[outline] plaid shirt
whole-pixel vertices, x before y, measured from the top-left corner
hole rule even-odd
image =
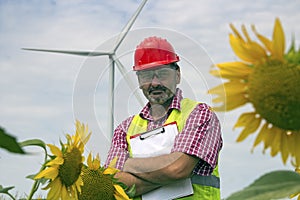
[[[201,158],[193,170],[194,175],[195,174],[206,176],[210,175],[217,164],[219,152],[221,149],[223,144],[221,135],[221,131],[219,121],[214,113],[207,104],[201,103],[196,106],[189,116],[181,133],[176,136],[172,152],[181,152]],[[115,156],[119,157],[115,168],[122,169],[125,162],[129,156],[128,145],[126,139],[126,134],[133,117],[133,115],[125,120],[115,129],[111,147],[105,164],[106,167]],[[140,116],[148,121],[148,130],[163,126],[164,123],[173,109],[177,109],[180,110],[180,102],[183,98],[181,89],[177,89],[174,97],[166,115],[161,119],[154,121],[150,113],[150,106],[149,102],[140,112]]]

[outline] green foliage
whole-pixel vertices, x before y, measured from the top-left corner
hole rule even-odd
[[[46,163],[47,156],[47,152],[46,145],[42,140],[36,139],[29,139],[31,140],[27,140],[19,143],[20,147],[35,146],[40,147],[44,150],[45,154],[45,155],[44,159]]]
[[[10,152],[14,153],[25,154],[24,150],[21,147],[17,141],[16,138],[7,133],[4,129],[0,127],[0,148],[3,148],[9,151]]]
[[[295,39],[293,35],[291,47],[289,49],[287,53],[286,55],[285,53],[285,59],[286,59],[290,62],[295,64],[298,65],[300,64],[300,47],[297,51],[295,45]]]
[[[9,189],[10,190],[14,188],[14,186],[9,187],[5,187],[5,189],[1,184],[0,187],[0,194],[3,193],[1,194],[5,194],[9,196],[10,196],[10,198],[14,200],[15,198],[9,193]]]
[[[4,188],[1,184],[0,186],[0,193],[4,193],[7,194],[9,190],[13,189],[15,187],[13,186]]]
[[[284,171],[276,171],[268,173],[262,176],[255,181],[250,185],[242,190],[233,194],[224,200],[264,200],[279,199],[288,197],[292,194],[296,193],[300,193],[300,176],[297,172],[282,170]]]
[[[133,185],[126,190],[126,194],[127,194],[129,198],[134,198],[136,191],[136,187],[134,183]]]
[[[46,145],[42,140],[36,139],[30,139],[32,140],[27,140],[19,143],[19,144],[21,147],[32,146],[38,146],[42,148],[46,151]]]
[[[17,142],[16,138],[8,134],[4,129],[0,127],[0,148],[3,148],[13,153],[25,154],[25,151],[21,148],[31,146],[37,146],[42,148],[45,152],[45,157],[44,159],[46,163],[47,156],[47,152],[46,145],[42,140],[36,139],[27,140],[19,143]],[[46,180],[45,179],[41,179],[39,180],[35,180],[34,185],[33,183],[32,189],[28,197],[28,199],[32,199],[33,194],[36,192],[40,184],[44,184]],[[15,199],[9,192],[9,190],[13,189],[14,187],[15,186],[3,188],[1,184],[0,186],[0,193],[2,193],[10,196],[12,198],[10,199]],[[30,175],[26,177],[32,179],[36,175]],[[40,171],[44,169],[45,165],[44,167],[43,165]]]

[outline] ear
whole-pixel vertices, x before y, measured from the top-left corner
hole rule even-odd
[[[179,84],[181,79],[181,74],[180,69],[179,67],[176,71],[176,84]]]

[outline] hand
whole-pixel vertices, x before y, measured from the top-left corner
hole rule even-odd
[[[155,189],[161,186],[161,185],[151,183],[141,179],[131,174],[126,172],[121,171],[117,173],[116,173],[114,177],[118,179],[118,181],[119,181],[130,187],[135,184],[136,188],[136,191],[135,196],[139,196],[150,191]]]

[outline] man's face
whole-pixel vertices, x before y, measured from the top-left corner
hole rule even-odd
[[[180,69],[176,70],[170,67],[170,65],[164,65],[156,68],[152,70],[146,70],[138,71],[137,74],[139,82],[140,88],[142,89],[143,93],[150,103],[155,104],[163,104],[167,102],[168,100],[174,96],[176,90],[176,86],[180,81]]]

